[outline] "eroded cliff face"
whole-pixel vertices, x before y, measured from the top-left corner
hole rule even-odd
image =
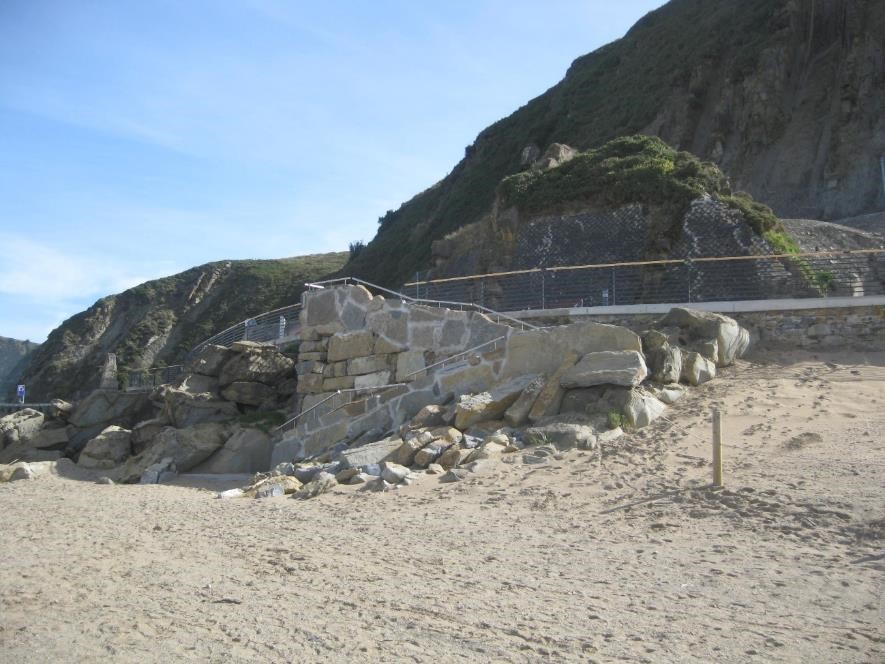
[[[33,352],[40,346],[36,343],[3,337],[0,337],[0,402],[11,398],[15,392],[15,385],[18,375]]]
[[[216,262],[193,268],[179,274],[145,283],[119,294],[102,298],[87,310],[74,316],[53,331],[17,377],[28,385],[29,395],[36,399],[60,397],[71,400],[83,396],[98,386],[107,353],[116,353],[120,369],[144,368],[178,363],[196,344],[227,327],[256,314],[298,302],[305,281],[319,279],[342,267],[347,253],[333,253],[277,260]]]
[[[644,133],[656,134],[675,146],[716,162],[730,176],[734,184],[773,208],[779,216],[821,219],[836,219],[885,208],[880,160],[885,154],[885,50],[885,3],[844,0],[795,0],[781,4],[765,28],[770,34],[770,43],[759,52],[756,67],[739,80],[734,74],[723,74],[723,60],[705,59],[695,64],[685,85],[677,86],[654,120],[644,128]]]

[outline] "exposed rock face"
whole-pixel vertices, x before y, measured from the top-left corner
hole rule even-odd
[[[512,379],[490,391],[468,396],[462,396],[456,407],[455,418],[455,427],[463,430],[480,421],[497,419],[504,415],[508,408],[514,404],[527,385],[539,378],[536,374]]]
[[[186,428],[200,423],[225,421],[237,416],[239,412],[235,403],[212,397],[212,395],[207,393],[191,394],[176,388],[169,388],[165,393],[165,413],[170,423],[179,428]]]
[[[143,393],[136,393],[122,392],[115,390],[94,390],[84,400],[78,402],[69,419],[70,424],[80,428],[85,428],[113,423],[120,425],[131,426],[140,421],[149,417],[152,412],[152,406],[147,395]]]
[[[219,382],[222,387],[226,387],[236,382],[253,382],[269,384],[275,383],[294,372],[294,361],[278,352],[274,346],[264,346],[254,342],[238,342],[232,346],[232,350],[236,351],[231,358],[224,364],[219,375]]]
[[[709,357],[720,367],[732,365],[735,359],[743,355],[749,347],[750,341],[748,332],[734,320],[720,314],[674,307],[660,323],[662,327],[675,326],[688,335],[689,341],[707,340],[716,341],[716,352]]]
[[[254,473],[264,471],[271,467],[270,465],[273,442],[270,435],[260,430],[252,428],[246,428],[235,431],[219,450],[205,461],[194,467],[192,472],[199,473]]]
[[[32,355],[40,345],[29,341],[22,341],[4,337],[0,337],[0,400],[5,400],[15,394],[15,388]]]

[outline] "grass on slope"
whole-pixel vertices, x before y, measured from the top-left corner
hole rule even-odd
[[[431,242],[481,218],[491,209],[499,181],[521,170],[520,152],[532,142],[543,149],[552,142],[565,143],[585,151],[617,137],[638,133],[648,126],[673,96],[689,91],[699,112],[705,102],[705,84],[692,81],[694,72],[701,67],[712,67],[718,79],[730,78],[735,85],[754,68],[761,49],[779,38],[783,0],[674,0],[644,17],[623,38],[575,60],[563,81],[510,115],[481,132],[474,143],[466,149],[465,157],[442,181],[384,216],[377,235],[344,271],[389,286],[396,286],[428,266]]]

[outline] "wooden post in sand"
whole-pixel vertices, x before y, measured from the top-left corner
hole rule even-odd
[[[713,485],[719,487],[723,486],[722,471],[722,457],[721,448],[722,444],[723,422],[722,412],[717,409],[713,409]]]

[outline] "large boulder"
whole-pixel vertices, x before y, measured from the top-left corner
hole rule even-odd
[[[294,375],[295,362],[290,358],[282,354],[276,347],[257,344],[253,342],[239,342],[233,346],[239,350],[222,367],[219,377],[220,387],[226,387],[237,381],[258,382],[272,385]]]
[[[226,443],[232,433],[229,426],[221,423],[204,423],[183,429],[165,428],[155,437],[150,447],[137,456],[129,458],[116,474],[122,482],[136,482],[147,468],[168,458],[172,460],[178,472],[187,472],[208,458]]]
[[[247,405],[259,406],[275,396],[276,392],[273,388],[260,382],[244,381],[235,381],[223,389],[221,395],[228,401],[234,402]]]
[[[106,426],[111,424],[129,427],[140,421],[152,417],[154,409],[148,394],[141,392],[122,392],[115,390],[99,390],[94,391],[77,404],[69,418],[69,422],[76,427],[83,429],[102,425]]]
[[[717,342],[715,362],[719,366],[727,366],[733,364],[734,360],[744,354],[750,345],[750,339],[748,331],[740,326],[734,319],[720,314],[683,308],[673,308],[661,321],[659,325],[663,327],[677,327],[688,336],[688,341],[713,341]]]
[[[363,466],[379,464],[384,461],[392,460],[397,456],[397,452],[404,441],[397,435],[358,447],[345,450],[340,453],[340,458],[343,468],[358,468]]]
[[[546,381],[542,376],[538,376],[528,383],[514,403],[507,409],[504,415],[504,420],[510,427],[518,427],[524,425],[527,421],[531,410],[539,396],[544,388]]]
[[[647,426],[652,422],[662,415],[666,407],[664,403],[652,395],[638,390],[631,390],[628,397],[623,411],[629,424],[636,428],[641,428]]]
[[[681,380],[695,386],[709,381],[716,377],[716,365],[711,361],[696,352],[687,352],[684,356],[681,374]]]
[[[35,448],[46,449],[64,450],[67,446],[69,442],[68,432],[66,427],[45,427],[27,440],[28,445]]]
[[[154,437],[162,431],[169,423],[168,419],[164,417],[161,417],[143,421],[137,424],[132,428],[131,445],[132,443],[132,453],[135,455],[139,454],[153,442]]]
[[[683,358],[682,349],[678,346],[670,344],[667,336],[661,332],[653,330],[643,336],[644,351],[651,377],[656,382],[665,384],[678,382],[681,374]]]
[[[89,441],[81,452],[77,464],[84,468],[95,469],[109,469],[120,465],[131,456],[131,431],[115,426],[109,426],[97,436]]]
[[[258,429],[252,428],[243,428],[236,430],[218,451],[194,468],[192,472],[215,474],[240,473],[253,473],[267,471],[270,467],[271,454],[273,447],[273,440],[270,435]]]
[[[642,354],[634,350],[625,351],[605,351],[586,353],[575,366],[567,370],[560,379],[560,385],[566,389],[589,387],[607,384],[611,385],[630,386],[638,385],[647,377],[648,371]]]
[[[234,353],[228,348],[223,346],[210,344],[206,346],[198,352],[196,356],[189,361],[186,366],[186,371],[196,374],[217,378],[219,375],[223,366],[230,360]]]
[[[50,402],[49,415],[51,418],[60,420],[67,421],[73,411],[74,407],[71,403],[61,399],[52,399]]]
[[[560,449],[578,448],[591,449],[597,445],[597,430],[589,424],[564,422],[552,422],[547,424],[527,428],[524,433],[524,441],[530,445],[538,445],[551,444]]]
[[[165,391],[165,414],[171,424],[179,428],[185,428],[201,423],[226,421],[238,416],[239,412],[235,403],[219,399],[208,393],[192,394],[176,388],[170,388]]]
[[[40,430],[45,420],[43,413],[29,408],[25,408],[0,418],[0,449],[19,442],[25,443]]]
[[[327,354],[327,360],[330,362],[337,362],[359,357],[365,357],[373,354],[376,340],[375,334],[368,330],[337,334],[329,339]]]
[[[537,397],[529,412],[528,419],[530,423],[536,423],[545,417],[558,414],[565,392],[560,383],[563,375],[575,365],[578,359],[578,353],[569,350],[563,357],[559,366],[549,377]]]
[[[209,393],[215,394],[218,390],[219,383],[218,378],[197,373],[190,373],[185,375],[179,384],[179,389],[192,394]]]
[[[512,379],[496,386],[491,390],[477,394],[461,396],[457,404],[455,414],[455,427],[463,431],[479,421],[499,419],[516,400],[527,386],[540,377],[536,375],[529,375]]]

